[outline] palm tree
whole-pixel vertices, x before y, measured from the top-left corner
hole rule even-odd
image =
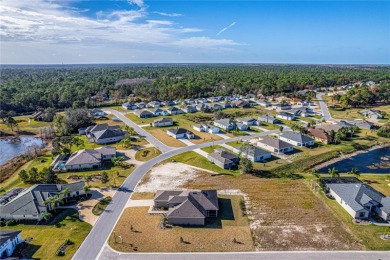
[[[114,166],[120,166],[122,165],[124,160],[125,160],[125,157],[123,156],[117,156],[119,157],[115,157],[111,159],[112,162]]]
[[[314,179],[319,179],[320,176],[318,170],[314,169],[312,170],[310,171],[312,172],[310,172],[312,176],[312,180],[313,179],[316,178]]]
[[[334,167],[333,168],[329,168],[328,171],[328,172],[331,176],[332,178],[339,177],[340,177],[339,171]]]
[[[360,171],[356,168],[352,168],[350,172],[347,173],[350,174],[351,174],[357,177],[361,176],[360,175]]]
[[[67,188],[58,193],[58,196],[61,198],[66,200],[66,199],[71,192],[70,188]]]
[[[49,205],[50,210],[54,210],[55,212],[57,204],[64,202],[62,198],[58,196],[58,193],[57,195],[49,197],[45,202],[45,205]]]
[[[48,221],[52,216],[52,214],[50,213],[42,212],[40,215],[44,218],[47,223]]]
[[[334,138],[334,142],[337,143],[338,143],[342,140],[345,139],[345,136],[343,132],[341,131],[337,131],[335,134]]]
[[[334,130],[332,129],[333,130],[329,131],[329,137],[332,142],[336,142],[335,138],[335,134],[336,134]]]
[[[88,195],[89,194],[91,190],[91,186],[89,185],[87,185],[83,187],[83,190],[86,195]]]

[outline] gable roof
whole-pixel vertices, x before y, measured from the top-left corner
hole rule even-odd
[[[88,164],[101,163],[102,153],[98,151],[94,150],[88,150],[84,149],[73,153],[71,155],[65,164],[67,166],[84,164]]]
[[[193,134],[192,132],[186,129],[182,128],[174,128],[172,129],[168,129],[167,131],[175,135],[186,134]]]
[[[233,125],[234,125],[234,121],[228,118],[224,118],[224,119],[215,120],[214,123],[215,123],[226,126]]]
[[[259,142],[275,148],[278,149],[285,149],[283,148],[291,147],[292,145],[286,142],[279,139],[268,136],[263,136],[259,141]]]
[[[161,118],[154,120],[154,123],[162,123],[169,122],[173,122],[173,119],[171,118]]]
[[[249,117],[246,117],[242,118],[237,118],[236,120],[239,122],[246,122],[257,121],[253,118]]]
[[[246,155],[256,157],[261,156],[266,154],[270,154],[270,152],[262,149],[256,146],[253,146],[253,145],[249,148],[248,146],[248,149],[243,149],[242,146],[236,148],[239,149],[241,151],[242,148],[242,154],[246,156]]]
[[[283,131],[280,136],[300,143],[305,143],[313,141],[313,139],[298,132],[290,131]]]
[[[379,207],[386,213],[390,213],[390,197],[386,197],[382,194],[374,189],[370,186],[366,184],[356,184],[352,183],[344,184],[339,184],[327,184],[327,187],[332,190],[348,205],[354,210],[357,211],[364,209],[364,205],[368,203],[381,204]]]
[[[329,141],[331,141],[329,136],[327,132],[323,129],[319,128],[308,128],[307,130],[309,133],[310,134],[314,137],[324,140]]]

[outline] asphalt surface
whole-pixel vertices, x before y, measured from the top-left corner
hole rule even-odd
[[[205,260],[253,260],[257,259],[268,260],[280,260],[284,259],[291,260],[310,260],[314,259],[327,260],[380,260],[390,259],[390,253],[382,251],[289,251],[255,252],[233,253],[218,252],[214,253],[128,253],[126,254],[112,251],[108,248],[104,248],[107,253],[103,252],[101,260],[122,260],[126,259],[139,260],[194,260],[198,259]]]
[[[167,152],[171,150],[175,149],[164,144],[148,132],[141,127],[139,126],[128,118],[123,114],[122,113],[115,110],[109,109],[105,109],[103,110],[111,112],[114,116],[118,118],[123,122],[134,129],[141,137],[145,138],[148,142],[152,144],[157,148],[163,153]]]
[[[320,107],[324,118],[326,121],[329,121],[334,119],[332,118],[327,106],[325,102],[323,101],[322,96],[325,93],[318,93],[317,92],[316,97],[319,102]]]
[[[99,256],[101,251],[105,248],[105,243],[110,235],[115,225],[123,211],[127,202],[138,183],[145,174],[153,167],[157,164],[175,155],[196,149],[213,145],[213,143],[216,145],[232,141],[236,141],[240,139],[252,138],[266,135],[278,132],[277,130],[270,131],[248,136],[244,136],[227,139],[179,148],[173,149],[169,147],[169,149],[159,141],[148,133],[143,129],[139,127],[130,120],[117,111],[112,110],[108,110],[128,125],[132,127],[142,135],[144,135],[149,142],[156,145],[159,149],[165,148],[164,153],[152,159],[137,167],[127,178],[115,194],[111,202],[95,224],[91,231],[81,245],[72,259],[83,260],[95,259]]]

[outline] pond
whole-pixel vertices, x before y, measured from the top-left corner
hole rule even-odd
[[[332,164],[319,170],[321,174],[322,173],[328,173],[328,169],[334,167],[342,173],[349,172],[353,168],[357,168],[361,173],[384,174],[390,174],[390,147],[386,147],[366,152],[366,153],[359,154]]]
[[[29,146],[34,145],[38,145],[40,148],[43,144],[43,143],[42,139],[38,138],[30,137],[22,137],[20,138],[20,142],[12,142],[9,140],[0,140],[0,165],[1,165],[5,163],[9,160],[19,155],[24,154]]]

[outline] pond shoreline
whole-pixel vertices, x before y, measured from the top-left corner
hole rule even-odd
[[[313,169],[319,170],[329,166],[335,163],[348,159],[357,155],[366,153],[379,149],[390,147],[390,143],[381,143],[383,144],[375,145],[367,149],[362,150],[358,150],[354,152],[347,154],[341,154],[337,157],[335,158],[320,164],[316,165]]]

